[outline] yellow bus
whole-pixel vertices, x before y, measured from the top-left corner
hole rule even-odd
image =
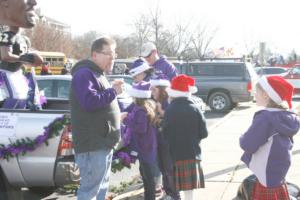
[[[53,75],[57,74],[61,74],[61,72],[67,62],[67,59],[65,54],[61,52],[47,52],[39,51],[38,53],[43,57],[44,61],[44,62],[48,62],[50,67],[49,68]],[[35,73],[39,75],[41,72],[41,66],[37,66],[36,68],[35,66]]]

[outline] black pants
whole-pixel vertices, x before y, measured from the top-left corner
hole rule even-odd
[[[158,172],[159,172],[157,163],[147,163],[140,161],[140,167],[139,169],[143,180],[144,188],[144,199],[147,200],[155,200],[156,186],[158,179],[159,175]]]
[[[158,157],[159,167],[162,174],[163,183],[163,187],[167,195],[171,196],[174,200],[180,200],[180,195],[178,191],[176,189],[174,173],[174,165],[170,155],[169,148],[169,146],[167,142],[163,137],[163,136],[160,132],[158,135]]]

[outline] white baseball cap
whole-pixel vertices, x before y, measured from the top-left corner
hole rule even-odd
[[[145,57],[149,56],[152,51],[155,50],[156,50],[156,48],[155,44],[154,44],[151,42],[146,42],[148,43],[144,43],[142,46],[141,51],[141,55],[139,56],[144,57]]]

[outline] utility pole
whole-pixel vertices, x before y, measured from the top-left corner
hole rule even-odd
[[[265,57],[266,43],[264,42],[260,42],[259,45],[259,62],[261,66],[264,66],[265,64]]]

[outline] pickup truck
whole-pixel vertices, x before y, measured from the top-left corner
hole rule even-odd
[[[15,199],[22,199],[21,187],[26,187],[35,191],[43,190],[46,191],[53,191],[56,187],[72,183],[79,183],[79,171],[74,162],[74,153],[72,146],[71,131],[66,121],[63,124],[62,119],[67,120],[69,111],[65,110],[43,110],[37,111],[10,109],[0,109],[0,144],[3,144],[0,147],[0,199],[4,199],[8,200]],[[35,141],[33,146],[28,148],[24,147],[18,155],[15,155],[16,147],[22,148],[21,142],[29,143]],[[46,142],[42,142],[48,138],[51,133],[51,137]],[[23,156],[22,151],[26,151]],[[19,145],[16,141],[19,140]],[[12,146],[13,143],[17,146]]]
[[[21,188],[26,187],[35,192],[41,191],[45,193],[51,193],[56,187],[79,182],[79,171],[74,162],[74,151],[72,148],[72,140],[71,131],[66,124],[61,127],[62,119],[68,119],[69,111],[69,89],[71,81],[71,76],[65,75],[48,75],[44,76],[35,76],[39,87],[45,94],[47,102],[43,109],[38,111],[34,111],[18,109],[0,109],[0,200],[18,200],[22,199]],[[33,150],[28,150],[25,155],[20,154],[16,156],[10,156],[9,151],[14,155],[15,148],[9,148],[9,145],[16,144],[17,140],[26,142],[26,138],[37,141],[36,143],[42,143]],[[61,129],[47,141],[47,144],[39,142],[51,128],[57,130],[56,123]],[[132,101],[126,94],[118,96],[119,101],[128,106]],[[121,77],[109,77],[112,79]],[[23,150],[21,144],[19,149]],[[125,76],[120,78],[129,78]],[[3,149],[7,146],[6,151]],[[124,85],[129,87],[129,84]],[[5,154],[9,160],[6,159]]]

